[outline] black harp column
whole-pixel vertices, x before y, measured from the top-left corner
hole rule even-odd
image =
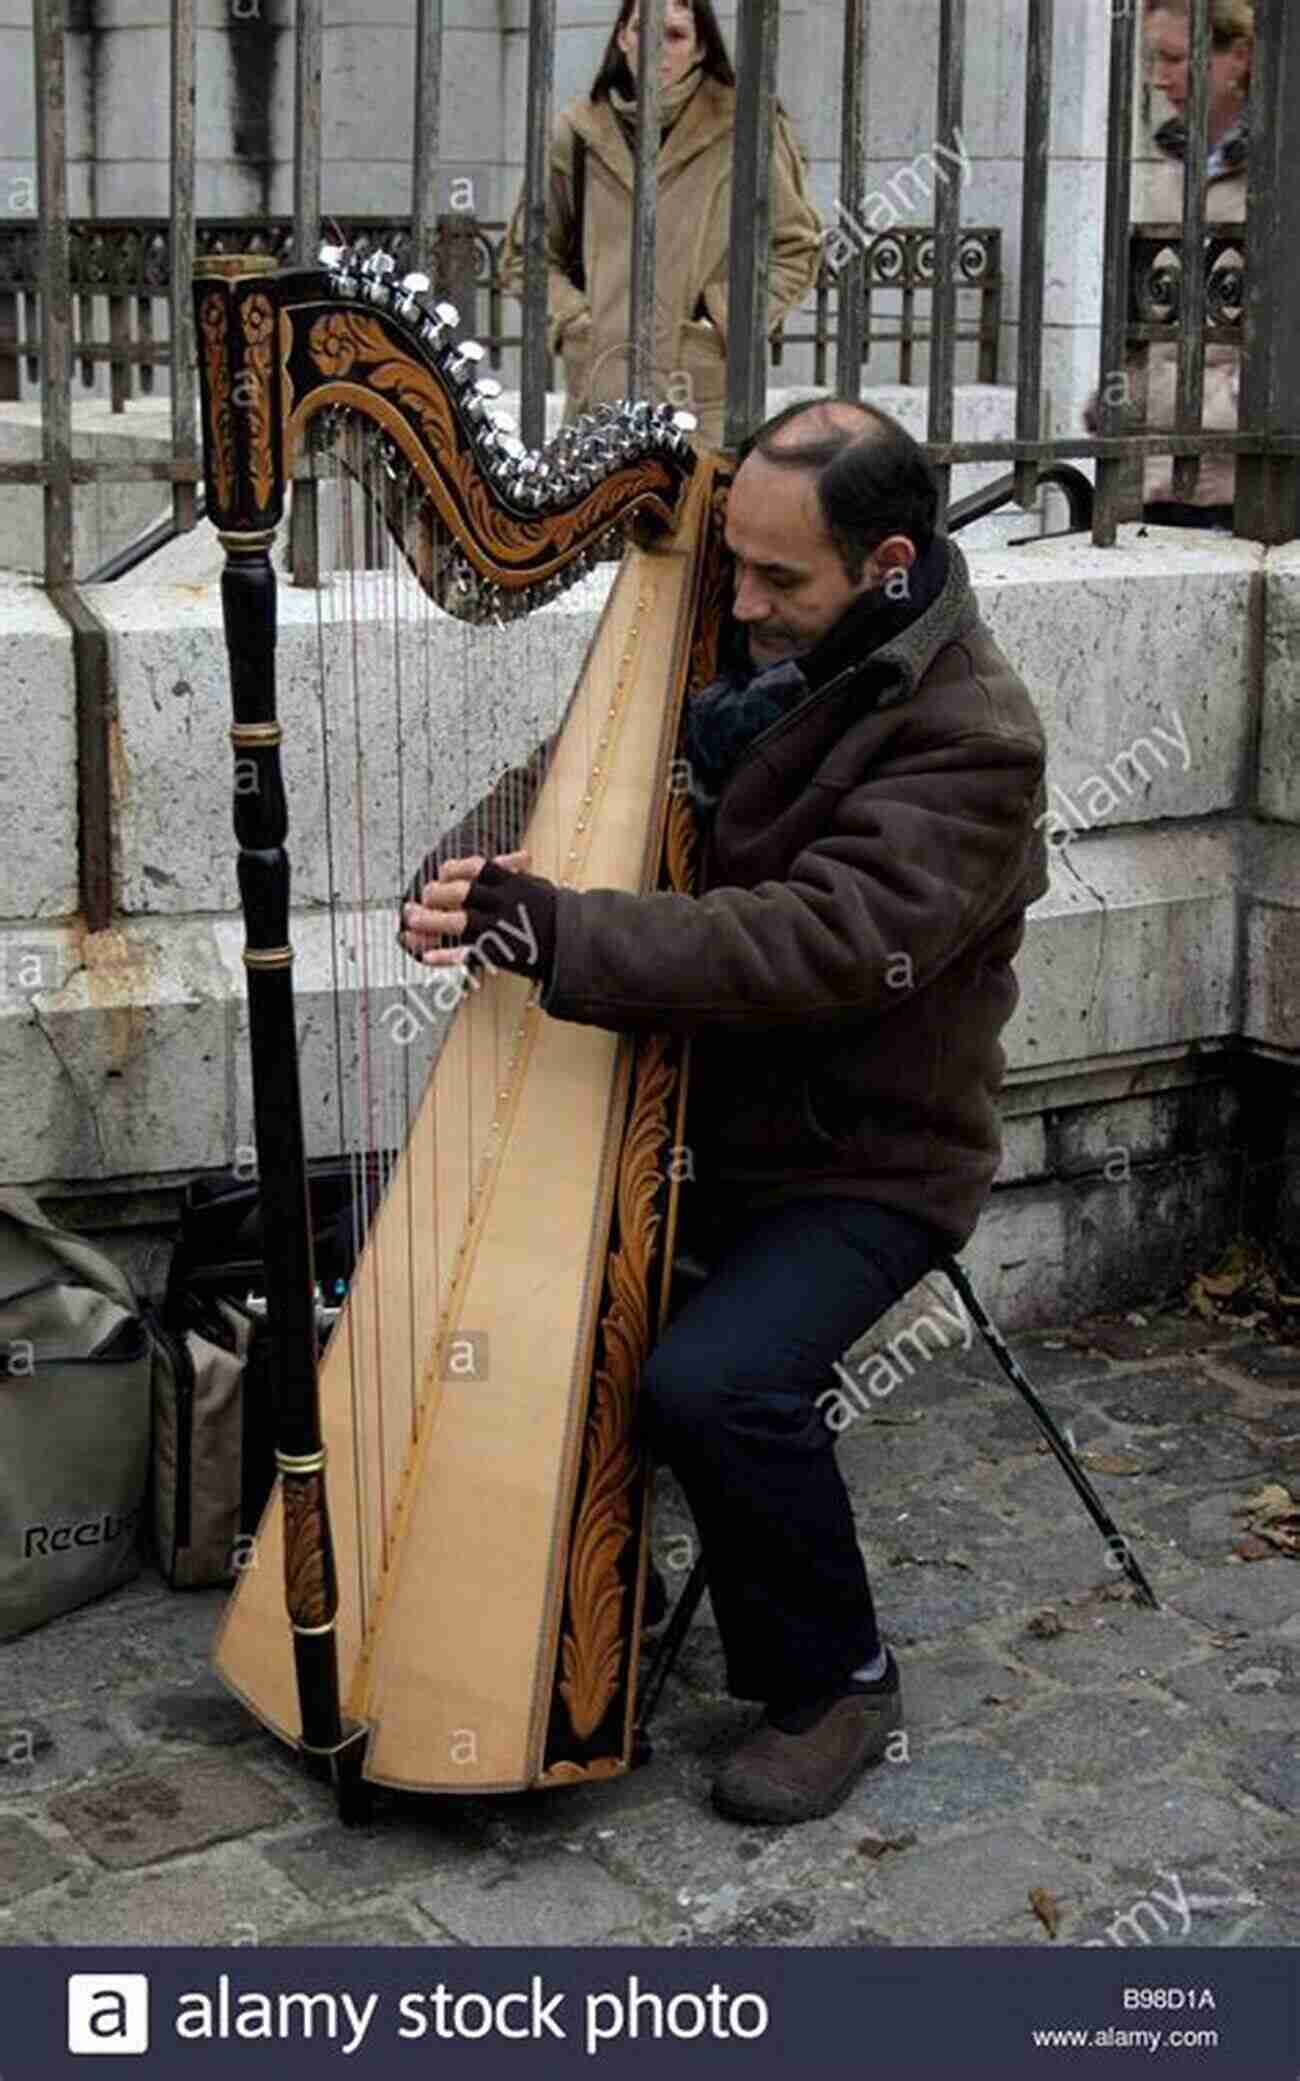
[[[269,553],[284,506],[285,475],[276,309],[271,256],[245,255],[205,259],[195,269],[194,296],[200,371],[207,508],[226,553],[221,598],[232,688],[235,828],[243,919],[259,1185],[264,1225],[280,1242],[267,1261],[267,1315],[276,1390],[276,1456],[283,1502],[286,1600],[292,1631],[304,1750],[324,1773],[332,1758],[341,1791],[359,1780],[361,1731],[342,1726],[335,1632],[338,1599],[318,1401],[316,1309],[289,936],[290,871],[275,684],[276,582]]]

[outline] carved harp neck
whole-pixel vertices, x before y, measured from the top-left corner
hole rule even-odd
[[[453,336],[458,314],[416,287],[418,275],[393,288],[391,257],[378,253],[362,263],[342,249],[328,249],[331,266],[275,273],[264,255],[213,259],[197,268],[195,290],[210,518],[223,534],[262,536],[278,524],[294,459],[308,439],[356,475],[384,481],[384,516],[426,592],[463,619],[497,619],[532,610],[581,576],[635,514],[653,530],[676,527],[683,489],[696,464],[681,414],[644,404],[607,406],[562,432],[543,451],[528,451],[496,418],[499,384],[479,374],[482,346]]]

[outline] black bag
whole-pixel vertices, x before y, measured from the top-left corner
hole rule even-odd
[[[156,1550],[161,1571],[174,1589],[225,1584],[256,1558],[256,1533],[275,1479],[274,1347],[264,1312],[265,1274],[262,1211],[257,1184],[236,1176],[194,1182],[187,1188],[159,1326],[172,1366],[156,1375],[153,1515]],[[362,1172],[348,1161],[313,1165],[309,1185],[322,1348],[347,1287],[368,1218],[379,1200],[381,1160],[372,1155]]]

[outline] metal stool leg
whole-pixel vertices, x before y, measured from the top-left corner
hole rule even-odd
[[[1158,1611],[1160,1605],[1126,1537],[1118,1530],[1049,1411],[1040,1400],[1005,1341],[980,1302],[965,1271],[955,1257],[949,1257],[940,1267],[984,1336],[999,1365],[1024,1398],[1052,1450],[1126,1576],[1134,1584],[1141,1602]]]
[[[702,1556],[697,1559],[672,1611],[663,1636],[658,1645],[639,1699],[633,1739],[633,1761],[638,1764],[650,1760],[649,1723],[707,1588],[705,1564]]]

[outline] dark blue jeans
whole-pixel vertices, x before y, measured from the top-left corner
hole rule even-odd
[[[670,1323],[643,1372],[640,1406],[645,1439],[655,1457],[672,1468],[694,1513],[732,1694],[779,1706],[823,1696],[879,1650],[873,1603],[849,1502],[819,1396],[836,1385],[833,1362],[951,1248],[929,1225],[868,1202],[822,1198],[793,1202],[749,1220],[716,1242],[710,1275]]]

